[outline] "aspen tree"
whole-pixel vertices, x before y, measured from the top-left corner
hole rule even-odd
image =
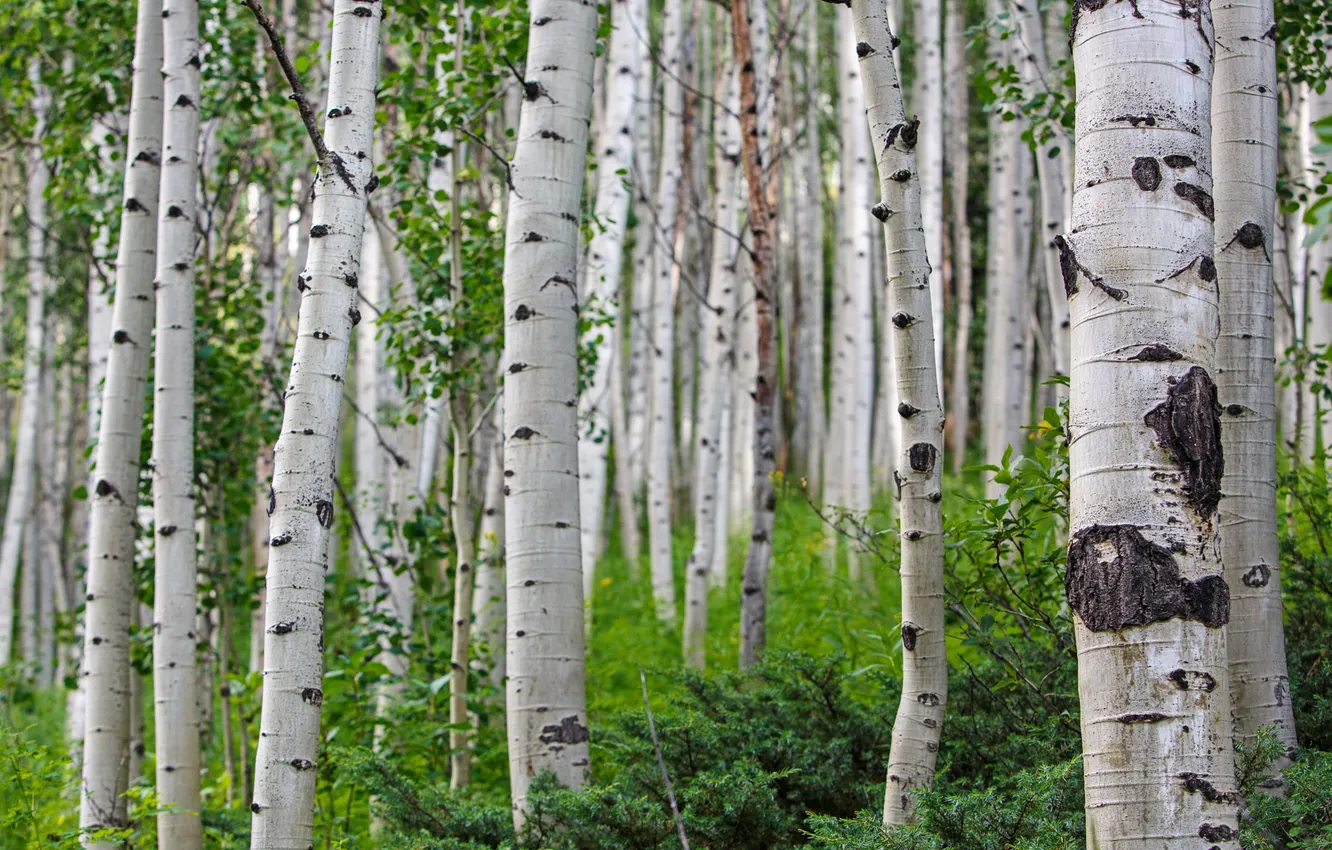
[[[1215,259],[1218,278],[1226,287],[1217,346],[1217,396],[1222,407],[1221,444],[1225,461],[1218,523],[1224,576],[1231,592],[1231,616],[1227,631],[1235,735],[1240,741],[1252,738],[1260,727],[1271,725],[1290,749],[1296,742],[1284,646],[1276,508],[1276,422],[1273,271],[1278,135],[1276,48],[1273,36],[1274,10],[1271,0],[1247,3],[1219,3],[1213,10],[1216,40],[1229,48],[1217,53],[1212,98],[1212,143],[1215,205]]]
[[[1099,848],[1195,848],[1201,843],[1227,850],[1239,846],[1225,629],[1231,603],[1215,534],[1224,465],[1213,356],[1218,323],[1218,282],[1214,256],[1210,113],[1213,43],[1209,3],[1141,0],[1137,3],[1079,4],[1073,11],[1073,58],[1077,79],[1076,173],[1070,233],[1060,237],[1061,266],[1072,315],[1070,413],[1070,541],[1065,586],[1077,637],[1088,845]]]
[[[378,583],[375,560],[386,545],[385,525],[387,511],[389,466],[397,456],[387,451],[381,441],[382,396],[386,393],[384,359],[378,323],[375,318],[387,305],[383,255],[377,229],[367,213],[362,243],[357,293],[360,311],[373,318],[364,319],[355,328],[355,401],[357,412],[353,428],[353,454],[355,477],[355,506],[364,540],[355,550],[364,575]]]
[[[636,98],[647,24],[644,0],[615,0],[611,5],[611,34],[607,61],[606,110],[597,153],[595,217],[601,225],[588,246],[581,289],[586,308],[609,320],[610,326],[619,325],[620,283],[630,201],[629,178],[633,162],[633,128],[638,107]],[[583,507],[581,537],[585,601],[590,601],[596,563],[604,539],[603,524],[610,436],[611,374],[618,361],[611,343],[617,338],[612,329],[601,325],[584,332],[583,345],[593,345],[597,356],[592,374],[579,402],[579,439],[580,500]]]
[[[702,310],[701,342],[699,421],[696,433],[695,468],[695,542],[686,566],[685,622],[683,648],[686,665],[701,670],[706,662],[707,611],[710,573],[726,567],[716,561],[717,505],[725,500],[724,483],[718,474],[724,394],[731,390],[724,374],[734,321],[736,291],[734,271],[741,248],[732,235],[739,232],[739,97],[737,72],[733,64],[729,64],[726,73],[718,73],[718,96],[714,100],[715,176],[711,267],[708,278],[707,298]]]
[[[589,767],[579,516],[577,437],[577,301],[578,223],[588,136],[597,22],[596,6],[573,0],[533,0],[521,114],[506,227],[504,275],[505,335],[503,359],[505,375],[504,467],[506,476],[505,533],[507,585],[507,718],[512,804],[516,825],[524,821],[529,783],[542,770],[551,770],[563,785],[576,788],[587,782]]]
[[[651,345],[650,338],[656,241],[660,237],[651,208],[657,176],[654,123],[658,110],[647,107],[658,102],[655,57],[646,44],[640,52],[637,103],[643,107],[636,110],[633,127],[633,206],[637,220],[632,258],[631,314],[626,330],[628,337],[628,359],[624,373],[627,452],[631,476],[626,488],[635,498],[641,495],[646,474],[649,388]],[[639,552],[635,551],[629,563],[634,567]],[[648,34],[645,30],[638,35],[646,42]]]
[[[503,471],[502,438],[503,429],[502,404],[497,401],[493,408],[489,437],[481,442],[482,448],[489,454],[479,533],[477,572],[472,600],[475,641],[485,648],[488,654],[487,676],[493,688],[503,687],[505,664],[504,624],[505,616]]]
[[[917,159],[919,165],[922,221],[925,233],[927,255],[940,265],[930,271],[930,295],[933,306],[934,340],[938,391],[942,401],[944,356],[943,232],[944,226],[944,80],[941,42],[942,0],[913,0],[913,23],[915,50],[915,76],[912,107],[919,121]]]
[[[142,0],[138,3],[128,136],[116,271],[116,297],[112,311],[112,333],[101,403],[89,517],[89,540],[81,679],[84,700],[80,828],[114,825],[119,797],[125,789],[124,770],[130,755],[130,688],[129,632],[134,598],[131,571],[135,553],[140,447],[155,307],[153,285],[156,268],[158,198],[163,124],[162,21],[160,0]]]
[[[45,303],[48,293],[45,252],[47,223],[45,194],[50,177],[50,169],[43,156],[42,146],[51,107],[50,91],[41,80],[40,60],[32,59],[27,74],[33,87],[32,108],[36,120],[27,158],[26,206],[28,225],[27,309],[23,374],[18,422],[18,436],[0,546],[0,666],[10,661],[15,624],[14,613],[15,592],[24,540],[35,519],[38,497],[36,436],[40,409],[46,331]]]
[[[796,216],[798,292],[797,315],[792,332],[795,357],[795,424],[791,437],[795,469],[806,477],[809,492],[821,492],[823,476],[821,453],[827,427],[823,372],[824,348],[824,285],[822,201],[823,195],[819,124],[820,75],[819,42],[820,1],[803,0],[799,6],[793,5],[792,18],[802,23],[798,38],[805,58],[792,64],[797,87],[804,96],[802,120],[805,131],[797,136],[795,156],[795,195],[806,202],[816,204],[811,214]]]
[[[930,270],[921,223],[920,188],[915,159],[916,127],[905,117],[892,56],[893,44],[885,0],[852,0],[851,8],[872,141],[878,164],[881,202],[871,211],[884,225],[888,283],[888,316],[895,352],[893,379],[898,386],[902,436],[895,475],[900,490],[903,674],[903,691],[892,735],[885,800],[884,822],[895,825],[908,822],[912,816],[911,792],[932,782],[946,703],[947,673],[944,634],[941,444],[942,419],[934,355],[932,309],[928,286]]]
[[[739,662],[742,668],[755,664],[766,643],[766,581],[771,560],[776,501],[772,477],[776,463],[775,420],[776,368],[774,257],[770,216],[760,147],[763,122],[760,107],[761,92],[755,68],[767,66],[751,38],[751,17],[749,0],[732,0],[732,30],[740,87],[741,164],[748,195],[748,223],[754,246],[751,256],[754,287],[755,368],[756,376],[753,386],[751,447],[752,469],[751,533],[742,582]],[[753,19],[767,20],[761,0]]]
[[[692,24],[693,0],[663,7],[662,45],[658,54],[663,65],[662,128],[653,216],[655,233],[654,276],[652,280],[651,367],[647,456],[647,503],[651,581],[658,618],[673,623],[676,613],[672,555],[671,518],[672,497],[670,471],[675,429],[675,359],[674,282],[678,279],[683,221],[679,217],[681,185],[683,180],[685,30]]]
[[[323,585],[327,566],[329,530],[333,523],[333,485],[339,441],[339,418],[352,328],[360,318],[356,288],[368,194],[373,188],[371,155],[382,4],[361,0],[336,0],[334,8],[327,117],[311,209],[310,242],[306,266],[298,278],[301,295],[296,340],[280,435],[274,451],[273,485],[270,494],[270,549],[265,636],[265,664],[259,739],[255,763],[251,844],[252,850],[281,850],[311,844],[320,707],[322,703]]]
[[[949,450],[953,472],[960,473],[965,462],[970,419],[971,398],[969,376],[970,332],[974,314],[972,287],[971,234],[967,213],[969,145],[969,113],[965,6],[962,0],[947,0],[945,26],[945,62],[948,120],[945,148],[950,186],[953,295],[957,310],[948,407],[951,418]]]
[[[201,847],[199,697],[212,701],[209,691],[198,691],[195,663],[196,554],[194,486],[194,328],[195,324],[194,235],[196,229],[200,86],[198,6],[195,0],[165,0],[162,8],[164,104],[157,255],[153,435],[154,566],[153,679],[156,739],[156,787],[162,806],[157,819],[160,846],[188,850]]]

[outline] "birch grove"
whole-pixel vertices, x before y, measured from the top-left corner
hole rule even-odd
[[[1318,843],[1332,795],[1328,447],[1332,434],[1332,59],[1324,4],[1245,0],[870,0],[303,2],[143,0],[127,6],[1,0],[7,25],[0,82],[0,829],[0,850],[62,845],[103,848],[690,847],[718,850],[1007,846],[1267,850]]]

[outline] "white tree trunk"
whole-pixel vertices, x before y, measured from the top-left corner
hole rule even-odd
[[[927,255],[932,259],[929,286],[933,311],[936,375],[940,400],[943,396],[944,341],[943,241],[944,223],[944,118],[943,68],[941,42],[942,3],[938,0],[913,0],[914,59],[915,69],[912,110],[919,121],[917,155],[920,179],[922,221],[925,233]]]
[[[641,0],[614,0],[611,11],[611,35],[608,57],[606,108],[597,159],[597,182],[595,215],[600,225],[587,249],[582,286],[584,310],[599,322],[584,334],[583,345],[595,347],[595,368],[579,402],[579,460],[582,513],[581,542],[585,601],[591,601],[596,561],[602,549],[610,429],[611,373],[617,362],[612,344],[617,337],[612,328],[621,321],[618,308],[630,195],[627,179],[633,164],[632,134],[637,108],[638,77],[645,45],[641,37],[647,33],[646,4]]]
[[[1221,485],[1219,532],[1226,581],[1231,590],[1231,617],[1227,630],[1235,735],[1240,741],[1252,738],[1260,727],[1273,725],[1290,749],[1296,742],[1284,647],[1276,509],[1276,422],[1273,271],[1278,131],[1276,44],[1267,34],[1275,24],[1272,0],[1220,4],[1213,10],[1217,41],[1229,48],[1217,54],[1212,103],[1216,260],[1218,279],[1227,282],[1217,346],[1217,394],[1225,413],[1221,431],[1225,470]]]
[[[969,148],[969,122],[967,50],[965,4],[960,0],[947,0],[945,28],[945,54],[948,118],[946,146],[950,185],[953,290],[956,307],[956,325],[952,358],[948,408],[951,418],[949,449],[953,473],[960,473],[965,463],[970,419],[971,395],[969,383],[970,332],[974,314],[972,288],[971,235],[967,213]]]
[[[512,802],[516,825],[524,821],[528,787],[536,773],[550,769],[564,786],[582,787],[589,774],[579,516],[577,437],[577,305],[578,221],[585,163],[597,23],[597,8],[574,0],[533,0],[523,100],[505,239],[505,406],[504,461],[507,501],[505,507],[507,594],[507,714]]]
[[[726,588],[729,580],[729,547],[731,531],[730,516],[730,501],[724,489],[730,480],[733,458],[732,387],[734,380],[734,324],[730,333],[732,342],[724,356],[718,390],[722,395],[722,406],[719,422],[719,460],[717,472],[717,491],[714,548],[712,560],[714,567],[709,574],[709,585],[713,588]]]
[[[320,706],[322,702],[323,584],[327,568],[329,530],[333,523],[333,486],[339,442],[340,413],[354,315],[358,314],[356,286],[370,180],[375,88],[382,6],[359,0],[335,0],[328,101],[338,107],[326,121],[324,136],[331,162],[323,163],[315,183],[307,266],[299,278],[302,288],[296,343],[280,434],[274,453],[274,477],[270,500],[270,549],[265,637],[265,664],[260,736],[256,755],[251,846],[254,850],[285,850],[311,843]]]
[[[27,312],[23,374],[18,422],[18,436],[0,547],[0,665],[10,661],[14,628],[14,596],[24,537],[35,518],[37,502],[37,425],[40,412],[45,334],[45,303],[48,287],[45,265],[46,227],[46,204],[44,196],[51,172],[43,158],[41,142],[44,137],[51,101],[49,90],[40,80],[40,63],[34,59],[28,71],[34,87],[32,107],[36,120],[28,153],[26,196],[28,227]]]
[[[715,195],[710,269],[706,304],[701,311],[699,389],[699,411],[695,453],[695,542],[686,566],[685,619],[683,649],[686,665],[701,670],[706,664],[707,613],[711,573],[726,566],[715,561],[718,504],[725,502],[725,480],[719,476],[722,413],[730,387],[725,374],[735,320],[736,281],[734,272],[741,248],[733,235],[739,232],[739,101],[738,80],[734,64],[730,63],[726,74],[718,74],[718,96],[713,107],[714,127]]]
[[[1073,55],[1077,74],[1076,180],[1070,232],[1059,240],[1072,317],[1070,413],[1070,544],[1065,589],[1075,615],[1088,839],[1097,848],[1197,848],[1201,843],[1228,850],[1239,847],[1225,630],[1230,603],[1214,525],[1223,469],[1219,407],[1212,377],[1218,317],[1218,283],[1213,258],[1210,103],[1213,43],[1209,5],[1143,0],[1074,9]]]
[[[481,444],[490,455],[488,463],[480,527],[479,554],[475,586],[472,599],[474,642],[482,647],[484,654],[473,652],[473,658],[482,657],[486,663],[487,677],[493,688],[502,689],[505,673],[504,623],[505,619],[504,526],[504,488],[502,445],[503,423],[502,402],[496,401],[489,439]]]
[[[643,107],[636,110],[633,125],[633,206],[637,220],[632,258],[631,315],[623,332],[628,338],[628,360],[624,375],[625,381],[627,453],[631,476],[627,489],[636,498],[641,494],[645,478],[649,414],[648,409],[648,393],[651,351],[650,336],[654,273],[655,244],[658,234],[651,208],[657,168],[654,152],[654,119],[659,111],[649,107],[657,102],[654,80],[655,62],[650,50],[644,48],[640,53],[640,65],[637,83],[637,102]],[[647,39],[645,31],[640,37]]]
[[[129,629],[134,598],[131,572],[135,551],[140,446],[155,306],[153,289],[156,267],[158,196],[163,122],[162,23],[160,0],[140,0],[138,6],[134,66],[119,246],[116,267],[116,297],[113,308],[111,342],[103,391],[90,506],[83,659],[85,721],[80,827],[87,828],[114,824],[118,798],[125,789],[123,771],[129,759],[130,689]]]
[[[911,791],[932,782],[947,694],[947,664],[944,639],[943,546],[941,509],[942,413],[938,394],[931,300],[927,286],[930,270],[921,223],[920,188],[916,168],[914,129],[906,121],[892,57],[892,40],[885,0],[851,0],[873,146],[879,167],[881,202],[872,211],[885,225],[890,323],[895,346],[894,379],[898,387],[902,435],[895,478],[900,489],[903,668],[903,691],[892,736],[884,814],[886,824],[903,824],[912,814]]]
[[[655,202],[652,214],[655,221],[655,249],[651,333],[651,368],[647,457],[647,505],[651,580],[658,618],[669,623],[675,620],[676,610],[672,556],[671,491],[671,456],[675,441],[675,362],[674,289],[680,273],[683,230],[679,214],[681,186],[683,182],[685,29],[692,23],[693,0],[685,0],[681,4],[664,6],[662,45],[658,53],[663,66],[662,129]]]
[[[157,818],[160,843],[185,850],[201,847],[198,687],[195,665],[196,556],[194,486],[194,331],[195,320],[194,237],[196,227],[200,85],[198,10],[196,0],[163,0],[163,45],[164,115],[157,251],[153,434],[152,453],[155,556],[153,651],[157,790],[162,806]]]
[[[1297,265],[1300,273],[1295,295],[1300,308],[1297,312],[1297,325],[1301,330],[1301,341],[1306,350],[1312,352],[1332,345],[1332,301],[1322,297],[1323,284],[1332,266],[1332,240],[1323,238],[1302,252],[1302,260]],[[1320,445],[1325,453],[1332,448],[1332,412],[1324,395],[1314,385],[1323,380],[1314,375],[1312,367],[1306,367],[1301,394],[1299,418],[1299,446],[1302,457],[1307,461],[1316,461]],[[1332,113],[1332,88],[1319,93],[1310,85],[1305,100],[1300,124],[1301,146],[1305,154],[1305,179],[1311,186],[1325,174],[1324,157],[1317,149],[1319,142],[1311,123]],[[1307,234],[1307,226],[1298,230],[1301,246]]]

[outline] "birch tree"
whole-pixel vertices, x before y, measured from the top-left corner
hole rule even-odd
[[[160,846],[190,850],[201,847],[199,697],[211,701],[211,692],[197,693],[195,617],[196,578],[194,476],[194,359],[195,303],[194,267],[201,84],[197,3],[193,0],[165,0],[162,10],[164,113],[157,236],[156,313],[152,457],[155,546],[153,652],[157,790],[162,806],[157,819]]]
[[[1227,288],[1220,314],[1221,331],[1216,344],[1217,397],[1225,412],[1221,422],[1221,448],[1225,461],[1218,524],[1224,576],[1231,593],[1231,616],[1227,631],[1235,735],[1240,741],[1252,738],[1260,727],[1273,726],[1288,748],[1295,747],[1295,726],[1285,658],[1276,508],[1276,422],[1273,267],[1276,199],[1278,122],[1276,55],[1274,9],[1270,0],[1249,3],[1222,3],[1213,8],[1216,41],[1228,48],[1217,53],[1212,98],[1212,146],[1215,206],[1215,260],[1218,278]]]
[[[614,326],[619,323],[620,282],[630,199],[628,179],[633,165],[632,132],[638,108],[637,95],[645,35],[647,31],[646,4],[641,0],[615,0],[611,6],[611,34],[607,61],[606,110],[597,158],[596,218],[601,225],[588,246],[582,283],[583,304]],[[580,396],[579,470],[582,511],[581,542],[585,600],[591,599],[596,562],[602,547],[610,429],[611,373],[617,366],[621,349],[612,348],[616,335],[609,327],[593,327],[584,333],[583,343],[595,348],[595,364],[588,384]]]
[[[507,586],[507,718],[511,795],[516,825],[525,819],[529,783],[542,770],[550,770],[565,786],[578,787],[587,782],[589,767],[579,513],[577,437],[577,266],[580,240],[578,222],[588,137],[597,21],[597,7],[574,0],[532,0],[524,89],[505,236],[504,293],[505,336],[503,358],[505,378],[504,466],[506,478],[505,531]]]
[[[135,605],[131,571],[135,553],[140,447],[155,306],[153,287],[156,265],[158,199],[163,127],[163,25],[161,0],[140,0],[138,6],[126,157],[110,347],[104,384],[90,500],[83,653],[84,727],[80,823],[81,829],[115,824],[129,757],[131,676],[129,650],[130,613]]]
[[[15,592],[24,541],[35,519],[38,500],[37,475],[38,454],[36,440],[40,413],[45,337],[45,303],[48,293],[46,266],[46,193],[51,171],[43,156],[42,146],[51,107],[50,91],[41,79],[40,59],[32,59],[29,66],[28,76],[33,89],[32,106],[35,122],[27,157],[26,207],[28,222],[27,310],[21,396],[18,420],[18,432],[0,550],[0,665],[10,662],[15,624],[14,613]]]
[[[885,0],[852,0],[851,7],[872,141],[878,164],[881,201],[870,212],[884,224],[888,285],[888,317],[896,353],[893,378],[898,388],[902,435],[894,476],[900,488],[900,520],[902,603],[903,691],[892,736],[885,800],[884,822],[894,825],[907,823],[912,815],[911,792],[932,782],[947,697],[947,665],[944,636],[943,578],[941,410],[934,352],[932,310],[928,286],[930,270],[922,228],[919,176],[916,171],[916,127],[905,118],[892,54],[894,41]]]
[[[340,412],[352,328],[359,316],[356,287],[368,192],[372,191],[372,141],[382,5],[361,0],[336,0],[334,7],[327,118],[322,136],[313,131],[320,168],[314,182],[308,260],[299,277],[301,295],[295,346],[280,435],[274,450],[273,484],[270,493],[270,550],[265,635],[265,663],[259,743],[256,755],[251,843],[253,850],[280,850],[311,845],[320,706],[322,702],[323,592],[333,514],[333,483],[339,442]],[[293,85],[308,128],[314,128],[313,113],[284,57],[284,69]],[[281,51],[273,24],[256,1],[250,6]]]
[[[1065,586],[1077,640],[1088,841],[1098,847],[1198,847],[1199,840],[1222,849],[1239,847],[1225,628],[1231,605],[1215,530],[1224,464],[1214,370],[1219,297],[1214,247],[1210,113],[1213,43],[1209,4],[1140,0],[1135,4],[1078,5],[1073,12],[1073,59],[1077,76],[1076,177],[1070,233],[1060,237],[1061,266],[1072,317],[1070,413],[1070,539]]]

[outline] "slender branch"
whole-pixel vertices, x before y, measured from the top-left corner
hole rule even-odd
[[[680,814],[656,731],[654,719],[650,708],[645,673],[640,666],[640,677],[646,714],[650,732],[674,821],[677,828],[681,844],[682,850],[690,850],[683,822]]]
[[[508,159],[482,137],[462,125],[455,128],[476,142],[488,151],[504,166],[506,173],[506,182],[511,192],[516,196],[521,198],[517,191],[512,178],[512,166]]]
[[[291,99],[295,101],[308,134],[315,148],[319,163],[324,166],[328,161],[328,151],[321,132],[318,127],[315,113],[298,74],[291,61],[274,21],[265,11],[260,0],[241,0],[242,4],[251,10],[261,27],[267,35],[275,57],[292,90]]]

